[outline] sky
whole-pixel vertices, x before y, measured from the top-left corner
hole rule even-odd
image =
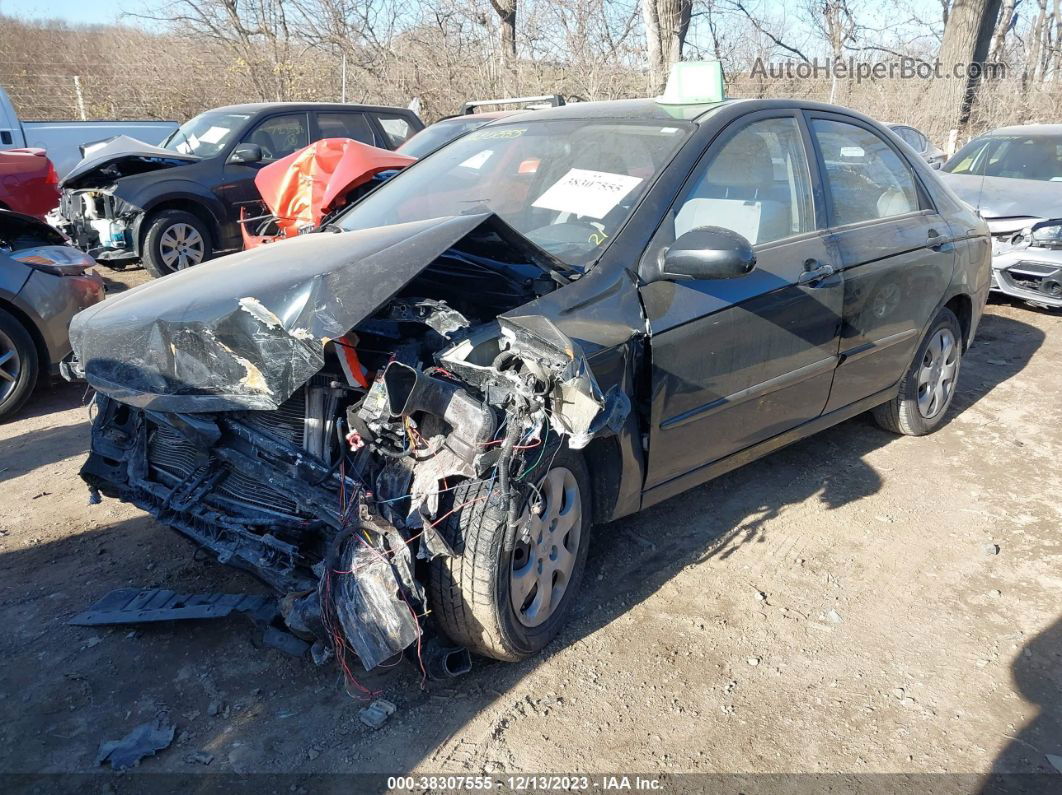
[[[35,19],[60,19],[71,23],[90,24],[103,24],[118,21],[122,9],[132,10],[145,5],[134,0],[128,0],[120,4],[112,1],[102,0],[0,0],[0,14]]]
[[[122,18],[122,11],[136,12],[159,7],[161,0],[0,0],[0,14],[33,19],[57,19],[76,24],[102,24],[120,22],[136,25],[138,20],[128,17]],[[939,0],[908,0],[903,4],[919,10],[919,16],[928,19],[934,16],[939,17]],[[859,3],[860,9],[858,16],[862,23],[873,25],[873,21],[883,9],[874,2]],[[787,7],[791,0],[766,0],[764,6],[776,13]],[[791,25],[801,25],[791,14],[785,14]],[[691,39],[697,37],[697,25],[691,33]]]

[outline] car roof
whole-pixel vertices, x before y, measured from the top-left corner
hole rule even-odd
[[[520,121],[531,120],[602,119],[660,122],[690,121],[698,124],[706,121],[722,109],[740,105],[746,113],[761,110],[794,109],[843,113],[867,121],[875,121],[863,114],[848,108],[824,103],[795,99],[730,98],[710,103],[666,104],[650,98],[570,103],[562,106],[518,112],[516,116]]]
[[[407,109],[396,107],[345,103],[303,102],[274,102],[270,103],[249,103],[224,106],[210,109],[209,112],[244,114],[254,114],[276,110],[301,111],[327,110],[344,111],[358,111],[365,110],[410,113]]]
[[[523,118],[531,118],[548,120],[573,119],[607,119],[653,121],[695,120],[699,117],[719,107],[738,100],[725,100],[721,102],[699,104],[665,105],[655,99],[641,99],[615,100],[569,103],[561,106],[516,112]]]
[[[1015,135],[1040,136],[1052,136],[1050,137],[1062,136],[1062,124],[1027,124],[1025,125],[1016,125],[995,129],[984,134],[980,137]]]
[[[484,124],[488,122],[516,115],[525,111],[521,110],[508,110],[506,111],[499,111],[451,115],[438,120],[433,124],[443,124],[450,123],[455,124],[472,120],[482,120]]]

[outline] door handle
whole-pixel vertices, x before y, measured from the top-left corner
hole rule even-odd
[[[940,234],[936,229],[930,228],[928,231],[928,239],[927,237],[928,248],[934,251],[940,251],[944,245],[948,244],[950,241]]]
[[[805,270],[798,276],[798,284],[812,284],[822,280],[832,275],[836,272],[834,266],[827,264],[822,264],[815,260],[808,260],[805,264]]]

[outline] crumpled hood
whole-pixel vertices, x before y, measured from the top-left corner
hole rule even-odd
[[[940,176],[957,195],[980,212],[984,218],[1024,217],[1049,218],[1062,217],[1062,182],[1056,182],[970,175],[958,175],[941,172]]]
[[[88,382],[97,390],[125,403],[164,412],[207,412],[238,409],[275,409],[324,366],[324,345],[364,320],[448,249],[482,224],[504,225],[489,213],[441,218],[337,234],[317,233],[223,257],[129,290],[75,316],[70,328],[71,343]]]
[[[133,173],[141,173],[151,169],[144,166],[154,166],[158,169],[197,162],[200,158],[151,145],[130,137],[122,135],[108,140],[102,147],[95,149],[83,159],[65,176],[60,184],[60,188],[78,188],[91,181],[110,166],[116,172],[111,178],[121,178],[121,164],[138,160],[136,169]]]

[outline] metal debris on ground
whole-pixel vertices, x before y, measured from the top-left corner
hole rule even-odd
[[[70,619],[67,624],[79,626],[93,626],[150,623],[166,621],[217,619],[240,613],[247,615],[255,625],[262,628],[262,644],[299,658],[309,649],[310,644],[274,624],[280,623],[279,605],[276,597],[225,593],[181,594],[169,590],[156,588],[123,588],[112,591],[83,612]],[[89,640],[89,646],[100,642],[98,638]]]
[[[109,762],[113,770],[119,771],[137,766],[142,758],[155,755],[157,751],[163,750],[171,744],[174,738],[175,727],[159,718],[154,721],[139,725],[120,740],[101,741],[96,758],[97,765]]]

